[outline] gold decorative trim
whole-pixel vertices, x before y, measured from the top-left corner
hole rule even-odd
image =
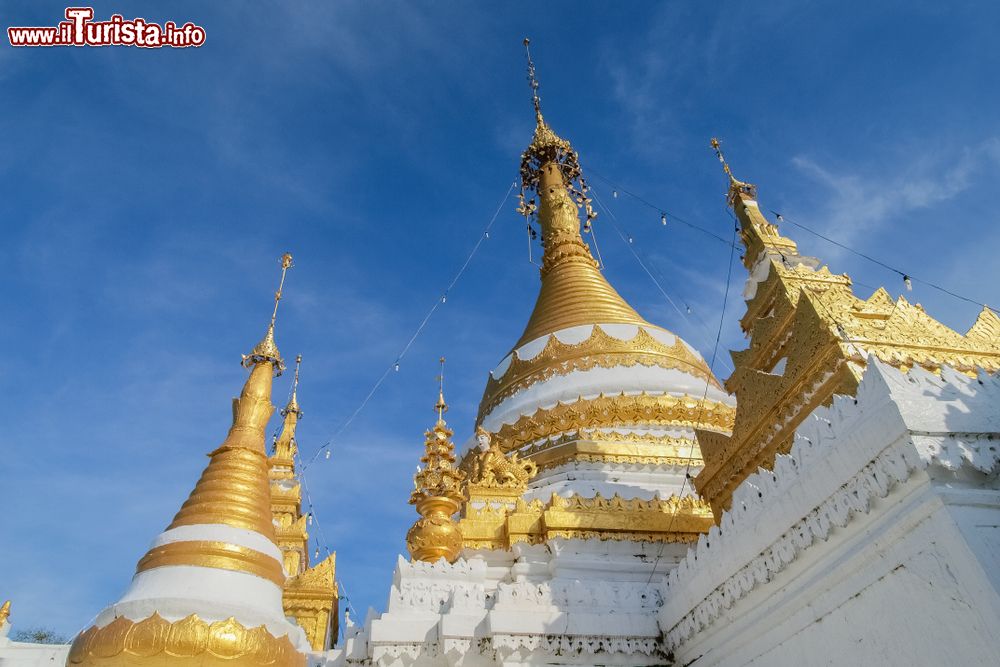
[[[537,383],[574,372],[603,368],[644,366],[678,370],[703,380],[720,389],[720,385],[703,360],[691,351],[680,338],[669,332],[675,339],[673,344],[667,345],[658,340],[641,325],[637,325],[636,335],[626,341],[610,335],[595,323],[588,338],[578,343],[564,343],[551,333],[542,351],[530,359],[522,360],[515,349],[512,353],[512,360],[506,371],[498,378],[490,376],[480,405],[477,424],[505,399]]]
[[[700,467],[704,461],[699,457],[644,456],[604,454],[583,454],[574,452],[544,462],[539,464],[539,470],[547,470],[569,462],[595,463],[617,465],[638,465],[684,467],[689,465],[695,468]]]
[[[964,336],[932,318],[919,304],[912,304],[902,297],[894,298],[882,287],[863,300],[853,293],[850,276],[832,274],[826,266],[814,268],[820,260],[798,256],[793,242],[780,236],[776,227],[765,219],[758,208],[739,198],[732,202],[742,228],[748,268],[765,251],[770,258],[769,274],[759,283],[740,325],[750,338],[749,348],[732,353],[736,369],[725,385],[737,397],[738,408],[731,438],[716,432],[699,432],[699,438],[706,465],[695,481],[695,487],[719,513],[730,506],[733,490],[758,468],[770,469],[777,454],[789,448],[795,430],[814,409],[829,402],[835,394],[853,395],[870,357],[905,371],[918,366],[935,373],[945,365],[965,374],[1000,370],[1000,319],[986,308]],[[781,373],[772,373],[780,358],[785,360]]]
[[[578,434],[561,436],[553,441],[542,442],[522,450],[522,456],[529,458],[538,464],[540,470],[551,468],[570,461],[636,465],[657,465],[666,466],[691,465],[697,467],[702,465],[702,455],[697,443],[693,438],[683,438],[590,430],[586,430]]]
[[[306,657],[297,651],[287,635],[276,639],[264,626],[249,629],[234,618],[208,623],[194,614],[172,623],[155,614],[136,623],[121,616],[102,628],[93,625],[74,639],[66,664],[83,666],[190,667],[215,667],[239,665],[243,667],[305,667]]]
[[[516,543],[538,544],[554,538],[569,538],[657,542],[690,542],[709,529],[715,521],[710,506],[702,500],[691,496],[649,500],[625,499],[617,495],[607,498],[599,494],[592,498],[573,497],[564,498],[554,494],[547,505],[538,499],[529,503],[519,498],[512,507],[506,504],[486,505],[478,508],[467,506],[460,522],[464,547],[470,549],[505,549]]]
[[[626,445],[636,445],[642,447],[652,447],[659,451],[667,448],[671,451],[682,452],[696,442],[691,438],[677,437],[665,435],[646,434],[633,432],[620,432],[611,427],[607,429],[583,429],[575,433],[562,435],[557,438],[521,450],[522,455],[533,455],[540,451],[564,444],[584,441],[604,445],[611,443]]]
[[[179,541],[152,548],[140,560],[136,569],[137,573],[165,566],[192,566],[214,568],[247,573],[266,579],[279,586],[284,586],[286,578],[280,562],[274,558],[259,551],[225,542],[209,541]]]
[[[736,409],[725,404],[686,395],[678,397],[666,394],[654,395],[642,393],[635,395],[604,395],[591,399],[580,399],[571,403],[559,403],[551,409],[540,409],[531,415],[523,416],[512,424],[503,425],[494,436],[503,451],[507,452],[540,440],[568,432],[603,427],[615,427],[634,424],[649,425],[683,426],[713,431],[730,432]]]
[[[620,532],[610,533],[601,531],[581,530],[554,530],[548,532],[548,539],[597,539],[601,541],[618,541],[664,543],[695,543],[704,531],[685,533],[672,532],[668,533],[648,532]]]
[[[336,637],[337,610],[338,598],[335,576],[335,554],[330,554],[327,558],[296,576],[288,578],[283,595],[283,605],[286,615],[294,617],[303,629],[312,648],[316,651],[328,650],[331,637]]]

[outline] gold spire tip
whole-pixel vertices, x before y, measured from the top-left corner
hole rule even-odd
[[[297,389],[299,381],[299,376],[302,359],[302,354],[296,355],[296,362],[293,381],[289,400],[287,404],[281,411],[281,415],[285,416],[290,413],[294,412],[300,418],[304,415],[297,401]]]
[[[443,395],[443,389],[444,371],[445,357],[441,357],[439,360],[440,366],[440,372],[437,378],[439,382],[439,397],[434,409],[438,412],[438,421],[443,423],[443,414],[447,412],[448,408]]]
[[[734,176],[729,165],[725,158],[720,141],[717,137],[712,137],[710,143],[729,180],[730,188],[728,195],[731,204],[735,196],[739,193],[744,193],[754,198],[756,197],[756,186],[752,184],[741,181]]]
[[[578,155],[569,142],[558,135],[548,126],[542,115],[540,98],[538,94],[539,87],[534,64],[530,51],[530,39],[526,37],[523,41],[527,60],[527,76],[531,89],[536,121],[536,125],[532,141],[522,155],[520,171],[521,183],[518,211],[527,218],[536,213],[538,208],[534,198],[527,202],[524,194],[529,191],[539,192],[540,176],[543,167],[550,163],[556,163],[573,200],[585,207],[588,222],[592,221],[597,214],[592,210],[587,184],[583,178]]]
[[[710,143],[715,152],[718,159],[723,166],[723,169],[729,178],[731,183],[736,180],[732,173],[722,150],[721,143],[718,138],[712,137]]]
[[[0,608],[0,627],[2,627],[8,620],[10,616],[11,602],[10,600],[6,600]]]
[[[274,335],[274,330],[278,308],[282,295],[283,287],[288,269],[293,268],[292,255],[287,252],[280,257],[281,273],[278,288],[275,293],[274,307],[268,328],[263,339],[252,349],[250,353],[242,356],[242,364],[248,368],[259,363],[270,362],[274,364],[276,375],[280,375],[286,369],[275,342]]]

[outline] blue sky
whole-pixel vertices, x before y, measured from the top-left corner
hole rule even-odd
[[[230,423],[229,401],[246,379],[238,360],[264,332],[281,252],[295,254],[278,323],[278,342],[287,359],[303,353],[301,446],[308,457],[352,413],[462,264],[514,178],[533,124],[520,39],[531,35],[546,118],[576,146],[593,185],[673,300],[690,304],[696,318],[685,320],[667,303],[602,215],[595,226],[608,277],[644,316],[675,331],[710,357],[721,312],[729,250],[725,244],[675,222],[663,229],[658,214],[623,194],[616,199],[598,175],[724,237],[733,229],[724,204],[725,182],[707,141],[720,135],[737,176],[759,184],[761,205],[978,301],[1000,304],[1000,234],[994,209],[1000,150],[997,115],[1000,5],[982,2],[461,3],[441,2],[152,3],[94,2],[96,15],[197,22],[208,30],[204,48],[183,50],[0,48],[0,197],[3,365],[0,446],[0,599],[13,598],[16,627],[46,625],[70,636],[123,590],[148,543],[170,521]],[[488,371],[519,337],[534,300],[538,273],[527,261],[524,227],[510,199],[471,265],[400,365],[307,479],[324,537],[338,553],[338,573],[359,613],[384,606],[396,557],[414,513],[407,500],[425,429],[432,424],[438,356],[448,357],[446,391],[458,443],[468,438]],[[865,285],[904,289],[899,277],[788,225],[800,247]],[[971,325],[979,309],[918,284],[906,296],[961,332]],[[66,4],[33,0],[0,7],[3,25],[56,25]],[[737,263],[722,332],[722,350],[744,346],[737,324],[743,269]],[[290,374],[277,381],[275,403],[284,403]],[[728,356],[721,352],[716,372],[728,376]]]

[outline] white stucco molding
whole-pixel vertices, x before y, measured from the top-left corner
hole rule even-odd
[[[818,539],[825,540],[833,526],[844,527],[856,513],[868,513],[872,499],[886,496],[895,484],[905,481],[915,470],[923,468],[953,484],[997,471],[1000,457],[1000,378],[983,374],[973,379],[945,367],[940,377],[916,368],[906,375],[871,358],[855,398],[836,396],[831,407],[817,410],[798,428],[790,454],[777,456],[773,472],[762,469],[744,481],[734,494],[732,508],[692,549],[665,581],[664,605],[658,618],[667,650],[673,650],[698,631],[712,624],[720,614],[756,587],[769,582]]]

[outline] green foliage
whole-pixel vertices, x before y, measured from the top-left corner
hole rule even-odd
[[[14,633],[11,637],[12,641],[41,644],[67,644],[69,640],[65,637],[51,630],[43,628],[30,628],[25,630],[20,630]]]

